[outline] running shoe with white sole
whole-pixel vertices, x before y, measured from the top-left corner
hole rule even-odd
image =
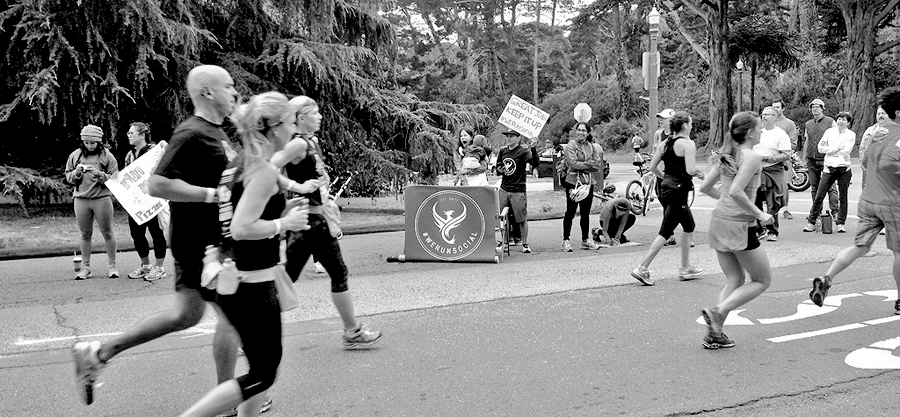
[[[348,350],[367,349],[376,343],[381,338],[382,333],[378,331],[373,331],[367,328],[367,326],[360,324],[358,328],[354,330],[345,330],[342,336],[343,342],[343,348]]]
[[[151,272],[151,265],[141,265],[134,271],[128,274],[127,277],[130,279],[140,279],[144,278],[147,274]]]
[[[115,265],[110,265],[108,268],[108,278],[112,279],[119,278],[120,276],[119,272],[116,267]]]
[[[83,266],[75,276],[75,280],[84,280],[91,277],[91,271],[89,267]]]
[[[569,240],[568,239],[564,239],[562,245],[562,251],[565,252],[573,252],[573,249]]]
[[[686,268],[679,268],[678,276],[682,280],[691,280],[701,277],[699,276],[703,273],[703,269],[695,266],[689,266]]]
[[[164,267],[157,266],[153,266],[148,274],[144,278],[144,280],[150,282],[165,278],[167,275]]]
[[[323,265],[319,262],[314,262],[315,272],[317,274],[322,274],[326,272],[326,271]]]
[[[631,276],[633,277],[646,286],[651,286],[655,284],[655,282],[651,280],[650,276],[651,276],[649,269],[643,267],[639,265],[631,272]]]
[[[101,342],[97,341],[91,341],[89,342],[77,342],[72,348],[73,361],[75,365],[75,376],[76,392],[81,400],[87,405],[92,404],[94,399],[94,391],[96,378],[105,365],[98,359],[98,352],[101,346]]]
[[[711,349],[730,348],[735,346],[734,341],[730,339],[723,333],[719,333],[715,334],[708,332],[707,333],[702,342],[702,346],[707,349]]]

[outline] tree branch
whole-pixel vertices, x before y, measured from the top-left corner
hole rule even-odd
[[[876,21],[876,27],[880,27],[890,16],[892,11],[900,4],[900,0],[890,0],[879,15],[877,16]]]
[[[703,19],[704,21],[708,22],[709,18],[708,13],[702,10],[701,6],[697,4],[692,0],[682,0],[682,4],[683,4],[692,12]],[[669,0],[664,1],[668,8],[674,12],[674,4]]]
[[[668,15],[675,24],[679,32],[705,62],[708,64],[710,63],[708,50],[704,46],[697,42],[691,34],[687,30],[682,23],[677,11],[669,9],[672,10],[666,14]],[[668,6],[672,4],[669,0],[663,1]]]
[[[888,51],[898,45],[900,45],[900,39],[896,39],[876,46],[874,54],[877,56]]]

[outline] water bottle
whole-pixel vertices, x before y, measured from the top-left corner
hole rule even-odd
[[[221,295],[230,295],[235,293],[240,283],[240,274],[235,264],[231,258],[226,258],[222,263],[222,270],[219,272],[217,281],[216,292]]]
[[[821,221],[821,226],[822,234],[832,234],[833,230],[832,229],[832,217],[830,211],[827,211],[820,217]]]
[[[215,289],[217,285],[217,278],[223,267],[219,260],[219,256],[220,252],[218,247],[210,245],[206,246],[205,255],[203,259],[203,269],[201,275],[201,285],[206,288],[211,289]]]
[[[81,270],[82,266],[82,257],[75,252],[73,257],[74,271],[78,272]]]

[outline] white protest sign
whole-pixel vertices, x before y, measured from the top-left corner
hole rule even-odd
[[[549,118],[549,114],[513,94],[499,118],[498,123],[502,124],[514,130],[529,139],[536,138],[539,134]]]
[[[121,170],[116,177],[108,179],[105,184],[122,206],[138,224],[143,224],[153,218],[169,205],[167,201],[149,195],[148,188],[149,181],[157,166],[163,154],[167,143],[162,141],[129,165]]]

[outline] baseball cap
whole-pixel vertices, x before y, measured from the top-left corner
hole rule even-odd
[[[630,205],[628,201],[626,200],[620,200],[616,202],[615,208],[620,211],[626,212],[630,210]]]
[[[519,135],[519,132],[518,132],[511,128],[507,128],[501,133],[504,135]]]
[[[84,126],[80,133],[83,141],[86,138],[95,138],[96,141],[101,141],[103,136],[103,132],[101,128],[95,125],[91,124]]]
[[[660,112],[656,114],[656,117],[665,118],[670,118],[674,115],[675,111],[672,109],[665,109]]]
[[[811,107],[814,105],[819,105],[823,110],[825,107],[825,106],[824,102],[820,99],[816,98],[810,102],[809,107]]]

